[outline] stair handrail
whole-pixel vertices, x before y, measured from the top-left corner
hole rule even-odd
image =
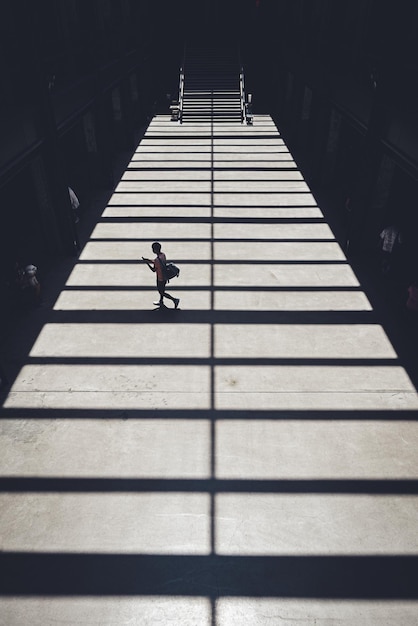
[[[180,68],[179,87],[179,97],[178,101],[179,115],[179,122],[182,123],[183,114],[184,92],[184,78],[185,80],[183,67]]]
[[[239,85],[240,83],[240,99],[241,119],[241,123],[243,123],[245,118],[245,85],[244,72],[243,67],[241,67],[240,72]]]

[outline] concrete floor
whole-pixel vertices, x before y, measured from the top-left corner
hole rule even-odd
[[[418,462],[418,395],[353,269],[346,259],[270,117],[256,116],[254,126],[235,124],[177,124],[160,115],[153,120],[57,297],[44,294],[44,306],[26,318],[26,349],[11,336],[5,342],[17,376],[2,401],[0,480],[1,577],[0,624],[6,626],[64,624],[213,626],[300,625],[412,626],[418,623]],[[150,244],[159,239],[168,257],[181,267],[181,276],[170,283],[168,291],[181,298],[180,310],[155,311],[155,276],[138,259],[151,254]]]

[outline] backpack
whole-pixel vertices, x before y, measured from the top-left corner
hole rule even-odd
[[[158,257],[160,261],[163,271],[164,276],[168,283],[173,277],[178,277],[180,273],[180,269],[175,265],[172,263],[164,263],[164,261],[159,257]]]
[[[180,273],[180,269],[172,263],[169,263],[165,265],[165,273],[167,280],[168,281],[174,277],[178,277]]]

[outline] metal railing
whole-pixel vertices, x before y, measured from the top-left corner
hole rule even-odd
[[[246,122],[247,125],[252,125],[254,116],[252,110],[252,94],[249,93],[246,98],[245,89],[245,84],[244,71],[241,66],[240,77],[240,99],[241,119],[241,123]]]
[[[244,71],[242,67],[241,67],[239,80],[240,92],[240,99],[241,119],[241,123],[243,123],[245,119],[245,88]]]
[[[184,94],[184,75],[183,68],[180,68],[179,91],[178,100],[173,100],[170,106],[171,116],[171,121],[176,121],[182,123],[183,110]]]
[[[184,94],[184,85],[185,79],[184,72],[183,68],[180,68],[179,90],[179,122],[182,123],[183,114]]]

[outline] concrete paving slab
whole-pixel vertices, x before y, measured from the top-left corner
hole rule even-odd
[[[415,553],[418,548],[415,520],[416,504],[414,497],[402,496],[376,496],[372,499],[361,496],[348,495],[262,494],[220,494],[216,500],[216,549],[219,554],[252,555],[329,555],[408,554]],[[403,511],[397,527],[389,520],[396,509]]]
[[[295,168],[294,161],[286,150],[273,152],[261,152],[256,154],[255,156],[248,152],[248,150],[241,153],[234,150],[222,152],[218,151],[213,154],[213,159],[215,166],[218,166],[224,162],[239,162],[246,163],[247,167],[250,163],[252,167],[256,167],[260,164],[265,167],[267,163],[272,163],[276,165],[276,167],[282,167],[282,163],[291,162]]]
[[[155,288],[150,286],[148,290],[137,291],[130,289],[126,291],[116,289],[97,290],[90,288],[86,291],[73,290],[61,292],[54,306],[54,310],[61,311],[96,311],[100,310],[107,311],[147,311],[155,308],[152,303],[155,299],[156,293]],[[169,291],[173,286],[173,292],[181,298],[180,307],[185,308],[189,311],[196,310],[209,310],[211,305],[211,295],[210,290],[193,291],[190,287],[185,294],[174,282],[170,284]]]
[[[275,185],[268,181],[248,181],[241,180],[239,181],[215,181],[214,186],[214,192],[235,192],[239,193],[245,191],[249,193],[267,193],[265,192],[281,194],[286,191],[297,192],[309,192],[309,189],[305,182],[301,181],[278,181]]]
[[[415,421],[402,421],[401,414],[396,422],[396,429],[391,421],[338,419],[338,414],[334,420],[276,420],[272,419],[244,420],[221,420],[216,423],[216,474],[219,479],[246,479],[283,481],[282,489],[289,487],[292,480],[310,480],[308,491],[312,493],[321,492],[323,487],[318,481],[329,481],[328,491],[338,493],[345,488],[341,481],[380,480],[408,480],[417,478],[417,468],[413,450],[418,437],[418,427]],[[372,487],[370,482],[365,488],[365,492]],[[350,483],[355,494],[354,484]],[[361,485],[357,483],[358,491]]]
[[[370,324],[306,325],[290,324],[250,325],[244,324],[236,326],[232,323],[227,325],[221,324],[216,324],[214,342],[216,358],[260,358],[321,359],[376,359],[381,358],[396,359],[396,354],[381,326]]]
[[[250,129],[246,129],[244,125],[238,124],[233,126],[225,124],[226,125],[216,125],[215,123],[213,131],[213,137],[220,139],[221,138],[229,139],[230,138],[242,138],[244,134],[247,140],[252,138],[256,139],[275,138],[280,137],[280,135],[274,127],[261,125],[254,126]]]
[[[267,170],[263,171],[253,170],[249,172],[240,170],[219,170],[215,169],[213,173],[213,177],[216,185],[221,181],[239,181],[243,180],[248,181],[289,181],[293,180],[300,181],[304,180],[301,174],[298,170],[284,171],[273,171]]]
[[[267,264],[273,264],[283,261],[295,262],[304,260],[311,261],[339,261],[346,262],[345,257],[340,247],[336,242],[294,241],[269,242],[268,244],[261,242],[234,242],[236,241],[226,242],[218,241],[214,246],[214,258],[221,261],[230,260],[237,260],[241,259],[247,262],[263,261]],[[250,223],[251,232],[255,225]],[[267,232],[268,225],[265,226]]]
[[[254,160],[243,158],[244,155],[224,154],[222,155],[214,155],[214,162],[213,160],[214,171],[233,170],[235,171],[241,169],[247,172],[263,171],[274,170],[280,171],[284,170],[297,171],[297,168],[293,159],[288,157],[287,155],[280,155],[280,159],[276,154],[273,160],[271,156],[266,155],[266,158]]]
[[[33,550],[43,553],[62,552],[66,553],[95,552],[114,554],[177,554],[207,554],[210,549],[210,510],[209,497],[205,494],[109,494],[4,494],[0,495],[0,523],[4,531],[0,547],[4,551],[20,551]]]
[[[276,413],[290,420],[293,415],[305,414],[311,412],[322,417],[328,414],[334,419],[338,419],[339,412],[345,413],[349,412],[353,419],[368,419],[370,413],[377,412],[379,415],[383,413],[389,418],[396,420],[401,416],[401,412],[411,412],[415,413],[418,409],[417,397],[415,392],[383,392],[341,392],[336,393],[318,392],[301,394],[297,392],[267,393],[256,392],[243,394],[227,393],[218,393],[215,399],[215,406],[218,411],[233,412],[251,412],[265,414]]]
[[[133,264],[125,264],[111,265],[104,262],[99,265],[95,264],[78,264],[73,270],[66,284],[70,287],[85,287],[96,288],[101,286],[106,287],[128,286],[136,287],[149,284],[151,287],[151,282],[147,280],[144,268]],[[123,277],[123,282],[120,281]]]
[[[191,141],[186,145],[168,144],[140,146],[142,147],[136,151],[136,157],[145,158],[151,157],[152,159],[157,154],[164,161],[166,155],[170,155],[170,159],[173,154],[178,155],[189,154],[198,155],[198,159],[201,154],[211,154],[211,149],[210,145],[201,145]]]
[[[198,123],[194,124],[190,122],[186,125],[182,124],[176,124],[169,121],[162,123],[156,122],[154,118],[144,133],[144,139],[151,139],[155,138],[160,139],[163,135],[168,137],[169,141],[177,137],[184,139],[194,138],[211,138],[211,123]],[[141,144],[139,144],[137,149],[139,149]]]
[[[144,327],[139,324],[84,324],[80,323],[68,324],[48,324],[41,331],[31,351],[30,356],[35,357],[53,357],[98,358],[102,357],[119,358],[176,358],[180,357],[205,358],[210,357],[210,328],[208,324],[186,324],[176,323],[176,333],[171,333],[171,328],[163,326],[157,322]]]
[[[148,182],[152,181],[155,183],[161,181],[191,181],[195,180],[200,181],[211,181],[212,177],[210,169],[198,171],[190,170],[192,171],[183,171],[179,169],[174,171],[161,169],[155,169],[151,172],[147,171],[140,171],[128,168],[123,175],[121,179],[123,182],[127,181],[131,182],[136,181],[143,181]]]
[[[211,124],[202,122],[199,124],[194,124],[188,123],[187,125],[171,124],[157,124],[151,123],[144,135],[144,139],[156,139],[161,140],[163,137],[170,141],[180,137],[184,139],[203,138],[207,138],[211,139],[212,135]]]
[[[213,152],[215,156],[221,156],[224,154],[231,154],[236,155],[243,154],[247,155],[251,150],[251,153],[254,157],[256,159],[263,155],[271,156],[269,157],[273,159],[276,154],[280,155],[285,154],[290,156],[290,154],[286,147],[282,144],[262,145],[253,146],[250,144],[241,143],[235,142],[237,143],[227,143],[214,146]]]
[[[328,224],[322,223],[275,224],[273,230],[271,224],[260,224],[251,221],[247,224],[243,222],[227,224],[214,224],[214,230],[216,239],[255,239],[263,245],[264,241],[266,248],[268,240],[288,240],[294,242],[308,240],[325,240],[326,246],[330,241],[335,242],[335,238],[333,233]]]
[[[191,206],[210,206],[211,200],[210,188],[205,192],[202,190],[194,192],[161,192],[159,191],[154,193],[150,192],[136,193],[114,193],[109,202],[109,206],[118,205],[127,206],[131,205],[138,206],[146,205],[151,206],[159,205],[164,206]]]
[[[183,393],[179,390],[175,393],[155,393],[126,391],[122,393],[111,391],[80,392],[71,389],[67,392],[33,392],[29,394],[25,392],[11,392],[4,404],[5,408],[15,412],[19,410],[28,410],[68,411],[79,414],[88,414],[89,411],[101,413],[101,417],[105,417],[107,412],[111,411],[120,418],[124,416],[124,412],[144,413],[156,415],[160,412],[166,411],[168,405],[172,411],[206,411],[210,410],[212,397],[203,390],[196,393]],[[73,355],[74,359],[83,360],[81,355]],[[109,359],[113,357],[106,355]],[[131,359],[136,358],[130,355]]]
[[[217,206],[252,206],[256,208],[260,206],[316,206],[317,204],[314,197],[309,193],[286,193],[286,191],[279,193],[270,193],[267,191],[263,193],[250,193],[246,192],[240,193],[222,193],[218,192],[214,194],[214,204]],[[322,229],[331,232],[328,226],[323,226]],[[313,233],[318,230],[318,226],[312,228]],[[300,225],[295,225],[296,231],[300,229]],[[285,226],[281,225],[282,227],[275,229],[279,231]]]
[[[392,600],[388,599],[383,602],[368,600],[357,602],[349,599],[341,600],[326,599],[326,600],[282,598],[278,599],[242,598],[224,598],[218,603],[216,612],[218,623],[223,626],[260,626],[276,620],[290,623],[294,626],[303,626],[307,623],[323,626],[327,624],[356,624],[363,626],[396,626],[400,623],[412,626],[416,615],[416,607],[413,602]]]
[[[371,364],[351,366],[342,364],[329,366],[325,365],[303,365],[299,364],[282,366],[278,365],[272,366],[259,365],[255,368],[251,366],[240,365],[228,366],[217,366],[215,372],[216,377],[215,384],[216,391],[220,393],[263,393],[267,392],[276,393],[285,392],[310,393],[349,392],[357,393],[378,391],[393,392],[414,392],[414,388],[404,369],[394,361],[393,365],[380,366]]]
[[[278,220],[283,219],[293,219],[295,220],[304,218],[308,220],[315,219],[323,219],[323,215],[319,207],[310,206],[308,207],[277,207],[271,206],[267,207],[256,207],[256,212],[253,207],[213,207],[213,216],[216,218],[250,218],[254,220],[259,219],[274,219]]]
[[[210,224],[188,223],[186,228],[182,224],[156,222],[152,223],[148,222],[138,223],[134,222],[122,223],[115,222],[113,223],[98,223],[94,229],[92,235],[92,239],[133,240],[152,242],[157,240],[166,241],[179,239],[179,230],[183,232],[181,239],[187,240],[206,239],[210,239]]]
[[[212,185],[211,181],[202,181],[204,180],[192,181],[188,180],[184,181],[176,181],[172,180],[168,181],[159,180],[158,183],[158,195],[165,193],[183,193],[185,192],[189,193],[193,192],[202,193],[210,193],[212,189]],[[119,199],[123,199],[123,194],[127,192],[138,194],[144,192],[149,194],[150,192],[156,194],[156,186],[155,181],[121,181],[116,188],[116,195],[115,199],[118,203]]]
[[[141,166],[145,162],[153,161],[158,163],[160,167],[165,164],[175,164],[179,162],[187,161],[191,160],[197,163],[210,163],[212,156],[211,152],[207,151],[203,151],[197,154],[192,151],[179,153],[175,152],[171,153],[167,152],[163,154],[159,153],[143,152],[137,154],[131,161],[131,166]]]
[[[271,135],[270,137],[256,138],[248,138],[244,133],[238,138],[218,138],[215,134],[213,141],[213,145],[216,152],[220,146],[233,146],[240,147],[244,145],[249,149],[258,151],[260,147],[285,146],[287,151],[288,151],[283,140],[277,135]]]
[[[136,154],[148,149],[150,146],[163,148],[165,150],[174,147],[181,147],[193,145],[202,146],[212,146],[212,140],[210,136],[206,138],[196,137],[185,138],[183,134],[179,134],[177,138],[172,138],[168,144],[165,139],[161,140],[157,140],[146,135],[135,152]]]
[[[135,264],[136,263],[126,264],[122,263],[114,264],[108,264],[105,262],[99,264],[78,264],[74,269],[66,284],[70,287],[89,287],[94,289],[96,287],[142,287],[156,289],[156,275],[149,270],[145,263]],[[211,272],[209,265],[195,264],[188,265],[182,262],[181,271],[180,276],[172,280],[167,291],[183,285],[183,275],[187,275],[187,286],[209,285]],[[145,247],[145,255],[149,252]]]
[[[82,262],[95,260],[104,263],[108,260],[131,261],[138,261],[137,269],[140,268],[141,273],[146,269],[145,275],[149,277],[153,276],[149,271],[142,259],[142,256],[153,258],[151,247],[152,240],[150,240],[147,248],[147,244],[128,241],[90,241],[84,248],[79,258]],[[211,259],[211,246],[210,242],[202,241],[194,241],[193,240],[183,242],[175,241],[167,243],[167,259],[198,260],[205,260],[209,262]]]
[[[165,393],[169,394],[174,392],[185,393],[196,393],[200,391],[209,395],[210,387],[210,375],[208,367],[198,367],[176,365],[175,371],[171,372],[172,367],[162,365],[156,366],[148,365],[120,365],[114,369],[107,365],[93,364],[75,366],[64,364],[26,365],[21,371],[14,384],[14,392],[24,391],[31,392],[66,392],[70,391],[87,392],[94,392],[109,391],[115,393],[128,392],[155,393],[160,395]]]
[[[232,137],[238,138],[242,140],[254,138],[255,139],[264,139],[266,138],[281,139],[283,138],[274,125],[263,124],[253,125],[252,127],[245,124],[229,123],[226,121],[222,122],[214,119],[212,132],[215,139],[222,138],[228,139]]]
[[[214,298],[215,308],[219,310],[242,311],[309,311],[325,312],[329,311],[372,311],[370,302],[362,291],[334,291],[330,289],[326,291],[315,291],[311,290],[301,291],[263,291],[261,287],[258,291],[233,290],[229,291],[216,291]]]
[[[309,289],[322,288],[359,287],[359,282],[349,265],[341,264],[334,264],[330,263],[318,265],[314,263],[270,265],[267,269],[261,265],[256,265],[241,263],[238,270],[230,265],[215,264],[214,269],[214,283],[216,287],[228,287],[239,290],[245,287],[257,287],[263,291],[263,287],[274,288],[292,287],[296,289],[303,287]]]
[[[136,596],[132,597],[115,596],[109,597],[78,597],[74,598],[64,597],[43,599],[29,598],[12,599],[0,598],[0,611],[4,620],[4,625],[21,625],[25,623],[27,615],[31,615],[31,626],[41,626],[62,622],[72,624],[91,624],[95,622],[108,626],[116,624],[125,624],[145,626],[167,622],[172,626],[212,626],[212,613],[210,600],[206,597],[166,597],[151,595],[140,597]]]
[[[118,205],[112,206],[105,209],[102,215],[103,220],[109,218],[127,219],[125,220],[134,219],[161,218],[163,217],[179,219],[200,218],[210,218],[212,211],[210,206],[206,207],[200,206],[188,206],[184,207],[159,205],[149,206],[125,206]]]
[[[164,160],[164,162],[142,158],[138,158],[131,162],[130,171],[136,168],[142,170],[150,170],[154,171],[156,167],[160,171],[169,171],[174,169],[176,171],[186,171],[188,172],[194,169],[199,171],[211,169],[211,160],[206,158],[197,160],[190,154],[188,159],[186,154],[182,159],[172,160]]]
[[[0,609],[6,624],[22,624],[27,614],[34,616],[33,626],[38,626],[59,621],[78,624],[91,623],[94,619],[104,625],[129,623],[133,625],[150,626],[163,620],[175,626],[210,626],[213,622],[213,608],[208,597],[172,597],[166,598],[158,596],[140,597],[124,597],[117,596],[108,598],[81,597],[77,598],[50,598],[41,600],[34,598],[20,598],[18,606],[15,599],[0,598]],[[307,619],[319,626],[324,626],[333,621],[338,624],[343,614],[347,623],[356,623],[360,626],[397,626],[401,623],[406,625],[413,624],[416,616],[415,602],[387,600],[383,603],[371,600],[362,600],[359,607],[359,603],[351,600],[326,600],[281,598],[277,599],[227,597],[219,600],[216,604],[216,621],[221,626],[261,626],[276,619],[289,620],[296,626],[305,626]]]
[[[3,476],[32,478],[36,480],[46,478],[84,479],[89,478],[105,479],[110,478],[115,480],[114,491],[117,492],[122,480],[127,479],[126,487],[128,492],[136,492],[139,485],[138,480],[163,479],[167,480],[194,479],[208,479],[210,475],[211,458],[210,439],[210,425],[208,420],[176,419],[161,419],[154,414],[142,419],[105,419],[89,419],[87,409],[83,418],[78,420],[60,418],[51,415],[49,419],[30,420],[25,418],[2,421],[0,439],[4,453],[0,459],[0,466]],[[92,488],[99,488],[97,481]]]

